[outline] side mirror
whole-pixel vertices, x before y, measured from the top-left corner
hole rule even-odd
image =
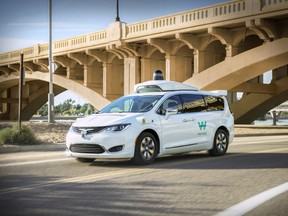
[[[167,120],[169,117],[169,116],[174,115],[178,113],[178,110],[175,108],[171,107],[166,109],[165,119]]]

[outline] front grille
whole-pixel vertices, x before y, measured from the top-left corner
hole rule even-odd
[[[105,152],[105,150],[100,145],[96,144],[74,144],[70,146],[70,150],[71,152],[80,153],[89,153],[100,154]]]
[[[96,133],[97,133],[104,129],[106,127],[76,127],[72,126],[73,130],[78,133],[81,133],[83,131],[87,131],[87,134]]]

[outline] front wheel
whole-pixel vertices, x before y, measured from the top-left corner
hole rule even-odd
[[[153,162],[155,159],[158,153],[158,143],[153,134],[152,134],[148,132],[144,132],[140,134],[136,142],[135,152],[134,156],[133,161],[137,164],[145,165]]]
[[[229,137],[226,131],[222,129],[218,129],[215,134],[213,146],[214,147],[210,150],[209,151],[210,155],[215,156],[220,156],[225,155],[226,152],[228,148],[229,141]]]

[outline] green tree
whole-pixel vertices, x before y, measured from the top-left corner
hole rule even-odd
[[[61,103],[61,109],[60,107],[61,113],[65,114],[64,113],[66,112],[67,113],[66,111],[69,111],[70,115],[72,112],[73,104],[76,102],[70,98],[70,99],[65,100],[63,103],[62,105]]]
[[[85,104],[81,107],[80,112],[81,113],[85,114],[88,108],[89,107]]]
[[[95,110],[94,106],[93,106],[89,103],[85,114],[88,115],[90,115],[95,112]]]
[[[75,101],[70,98],[71,99],[67,99],[62,103],[54,107],[54,114],[57,115],[78,115],[80,114],[89,115],[95,112],[96,109],[89,103],[86,103],[82,105],[79,104],[75,105]],[[47,103],[41,107],[38,111],[39,114],[43,116],[49,115],[48,114],[48,105]]]
[[[47,116],[48,114],[48,104],[47,103],[43,105],[38,111],[39,115],[43,116]]]
[[[57,115],[62,114],[61,111],[61,105],[58,105],[54,107],[54,114]]]

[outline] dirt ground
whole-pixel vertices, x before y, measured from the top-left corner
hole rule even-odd
[[[68,122],[62,123],[57,123],[37,122],[22,122],[22,124],[27,126],[30,127],[36,136],[37,140],[42,144],[61,144],[65,143],[65,141],[66,135],[72,123]],[[11,127],[13,125],[17,125],[17,123],[13,122],[0,122],[0,130],[7,127]]]
[[[23,125],[26,125],[31,128],[34,133],[41,144],[64,144],[66,135],[72,123],[70,122],[55,123],[39,122],[22,122]],[[288,135],[288,126],[266,126],[240,125],[235,125],[235,135],[238,136],[250,135],[265,134],[284,134]],[[11,127],[13,125],[17,125],[17,122],[0,122],[0,130],[7,127]]]

